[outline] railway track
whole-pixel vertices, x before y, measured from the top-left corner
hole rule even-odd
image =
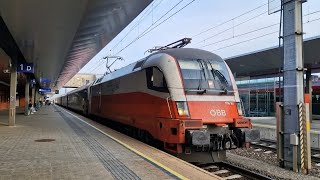
[[[245,179],[254,180],[258,179],[261,180],[271,180],[272,178],[266,176],[243,168],[229,163],[227,162],[221,162],[219,163],[214,163],[202,164],[196,165],[199,167],[212,173],[225,179],[231,180],[241,180]]]
[[[271,140],[267,140],[263,139],[258,142],[252,143],[251,146],[257,149],[260,149],[274,152],[275,154],[277,151],[277,149],[276,142]],[[316,163],[320,163],[320,149],[311,148],[311,157],[312,161]]]

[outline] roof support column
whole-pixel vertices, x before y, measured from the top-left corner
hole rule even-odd
[[[31,102],[34,107],[35,101],[35,87],[33,84],[32,89],[32,93]]]
[[[34,102],[35,100],[35,107],[37,111],[39,107],[40,107],[39,104],[39,89],[37,86],[35,89],[35,97]]]
[[[29,94],[30,83],[29,83],[30,81],[28,77],[26,78],[25,91],[25,115],[28,116],[29,114],[29,103],[30,99]]]
[[[11,71],[10,86],[10,103],[9,116],[9,120],[8,125],[11,126],[15,126],[16,108],[16,99],[17,81],[17,67],[16,69],[17,64],[17,60],[18,59],[15,58],[11,59],[11,68],[10,73]]]

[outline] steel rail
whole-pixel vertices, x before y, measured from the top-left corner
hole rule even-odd
[[[254,144],[251,144],[252,147],[261,148],[261,149],[270,150],[274,152],[277,152],[277,147],[270,147],[270,145],[276,145],[276,141],[272,140],[265,139],[261,139],[258,143]],[[318,156],[314,156],[312,155],[311,157],[312,161],[316,163],[320,163],[320,155],[319,156],[318,158]],[[320,154],[320,151],[320,149],[316,148],[312,148],[311,150],[312,154],[316,154]],[[265,143],[269,145],[262,145],[260,144]]]

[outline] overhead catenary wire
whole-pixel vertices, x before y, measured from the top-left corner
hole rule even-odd
[[[269,33],[261,35],[261,36],[256,37],[246,40],[236,43],[226,46],[216,49],[215,49],[211,52],[227,48],[240,44],[248,42],[256,39],[263,38],[263,37],[271,35],[276,33],[280,31],[275,31],[270,33]],[[279,24],[278,22],[277,24],[273,24],[262,28],[256,29],[256,30],[245,33],[235,36],[235,37],[240,36],[247,34],[251,32],[258,31],[259,29],[263,29],[269,27]],[[309,21],[302,23],[305,24],[320,20],[320,18],[315,18],[317,19],[307,20]],[[97,64],[96,68],[90,71],[92,72],[98,68],[101,68],[105,66],[101,66],[101,63]],[[318,11],[314,11],[314,12],[303,15],[303,16],[307,16],[311,14],[314,14],[320,12],[320,10]],[[221,42],[224,41],[226,41],[226,38],[225,40],[221,40]],[[102,61],[103,61],[103,59],[99,60]],[[232,38],[227,38],[230,39]],[[217,43],[219,42],[214,42]],[[104,63],[106,62],[101,62]]]
[[[154,11],[163,1],[164,0],[159,0],[159,1],[159,3],[154,6],[148,6],[151,7],[147,9],[141,16],[137,22],[136,20],[136,22],[124,36],[121,40],[116,43],[110,50],[111,51],[119,45],[120,45],[125,38],[140,24],[144,19],[150,15],[150,13]],[[89,67],[88,66],[88,70],[90,73],[97,69],[97,67],[101,66],[102,63],[106,63],[102,60],[104,59],[99,59],[97,62]],[[158,2],[158,1],[154,1],[153,0],[152,5],[157,2]]]
[[[222,42],[238,37],[252,33],[260,30],[272,27],[277,25],[280,23],[277,23],[264,27],[251,31],[238,35],[234,36],[234,34],[232,37],[217,41],[211,43],[206,45],[201,46],[198,48],[201,48],[209,46]],[[233,26],[233,27],[226,29],[215,34],[202,41],[195,44],[196,45],[200,44],[200,43],[208,40],[227,31],[234,28],[235,26]],[[237,26],[241,26],[240,25],[245,23],[253,19],[258,17],[263,14],[264,13],[260,14],[251,18],[236,25]],[[303,17],[312,15],[320,12],[320,10],[319,10],[303,15]]]
[[[152,28],[151,27],[155,24],[171,11],[179,4],[184,0],[182,0],[180,1],[162,16],[155,22],[145,30],[132,41],[127,45],[119,51],[113,55],[117,55],[130,46],[135,42],[153,30],[166,21],[179,12],[188,6],[196,0],[193,0],[188,3],[188,4],[183,7],[167,18]],[[239,17],[244,16],[244,15],[254,11],[268,4],[269,3],[265,3],[265,4],[259,6],[238,16]],[[120,44],[125,38],[122,39],[122,40],[117,43],[118,44]],[[236,16],[235,18],[233,18],[229,21],[236,19]],[[232,28],[239,26],[237,25],[233,27]],[[112,48],[110,51],[113,50]],[[125,37],[127,36],[126,34]],[[274,1],[276,0],[272,0]],[[249,21],[248,19],[247,21]],[[129,34],[128,32],[127,34]]]
[[[181,0],[172,7],[165,13],[159,18],[154,22],[152,22],[152,24],[146,28],[143,32],[136,37],[136,38],[138,37],[145,32],[150,29],[153,25],[159,21],[169,13],[181,3],[185,0]],[[117,44],[119,44],[126,38],[124,38]],[[112,51],[114,48],[111,48]]]
[[[197,42],[195,45],[197,45],[215,37],[218,35],[222,35],[221,34],[233,29],[236,27],[240,26],[241,25],[250,21],[259,17],[269,11],[264,11],[264,12],[257,15],[246,20],[231,27],[224,30],[220,31],[217,33],[206,38],[202,40]]]
[[[315,14],[320,12],[320,10],[316,10],[318,11],[314,11],[303,16],[305,16]]]
[[[187,4],[177,11],[171,15],[161,22],[148,31],[144,33],[141,37],[147,34],[152,31],[152,30],[156,28],[160,25],[165,22],[173,16],[180,12],[181,11],[195,1],[196,0],[193,0]]]
[[[206,29],[207,30],[204,30],[192,36],[192,38],[196,37],[209,31],[211,31],[211,30],[221,26],[235,20],[236,19],[248,14],[257,10],[267,5],[268,5],[268,3],[264,3],[266,4],[263,4],[257,7],[243,13],[237,16],[230,19],[219,24]]]
[[[257,39],[267,36],[280,32],[278,31],[279,30],[275,31],[265,34],[249,39],[242,41],[229,45],[215,49],[210,52],[215,52],[215,51],[227,48],[240,44],[244,43]],[[315,18],[317,19],[314,19],[310,21],[303,23],[304,24],[310,23],[316,21],[320,20],[320,18]]]
[[[104,59],[102,57],[97,63],[95,67],[93,69],[92,67],[90,73],[91,73],[98,69],[99,68],[104,67],[102,66],[101,65],[106,63]],[[99,63],[98,64],[98,62],[99,62]]]
[[[138,37],[140,36],[148,30],[156,23],[159,21],[169,13],[181,3],[185,0],[181,0],[177,3],[167,11],[159,18],[145,30],[140,34],[139,35]],[[137,40],[140,38],[137,39],[137,37],[134,41],[134,42],[132,42],[124,48],[123,48],[118,52],[113,55],[117,55],[121,52],[126,48],[128,47],[136,41]],[[91,71],[91,72],[101,66],[101,63],[98,63],[94,69],[92,70]],[[121,42],[123,41],[119,41],[119,45]],[[111,52],[114,49],[110,49]],[[194,1],[196,0],[192,0]]]
[[[320,18],[316,18],[316,19],[311,20],[306,23],[308,23],[320,20]]]
[[[171,15],[155,26],[151,29],[149,29],[153,26],[151,26],[148,28],[143,32],[139,35],[132,41],[119,51],[114,55],[117,55],[130,46],[138,40],[153,30],[157,27],[165,22],[181,11],[194,2],[196,0],[193,0],[191,1],[187,4]],[[168,13],[164,14],[167,15],[167,14]]]
[[[121,50],[114,54],[115,55],[117,55],[131,45],[139,39],[163,23],[168,20],[175,15],[181,11],[195,1],[196,0],[193,0],[191,1],[181,8],[165,19],[158,24],[156,26],[151,29],[150,28],[155,24],[158,22],[169,13],[183,1],[185,0],[181,0],[170,9],[159,18],[150,26],[138,36],[137,37],[134,41],[130,42],[127,46],[121,49]],[[102,68],[101,63],[98,63],[96,66],[91,72],[95,70],[99,67]],[[150,31],[147,31],[148,30]]]
[[[153,6],[156,1],[155,1],[151,4],[153,5],[149,7],[152,7],[147,10],[149,11],[146,11],[136,23],[131,28],[124,36],[121,40],[112,47],[110,51],[116,48],[135,28],[138,27],[139,24],[147,17],[152,13],[153,13],[154,10],[158,8],[157,7],[164,1],[162,0],[160,0],[159,3],[154,6]],[[154,22],[153,23],[154,25]]]
[[[236,43],[226,46],[216,49],[212,50],[211,52],[212,52],[223,49],[234,46],[240,44],[251,41],[257,39],[267,36],[273,34],[278,33],[278,30],[270,33],[269,33],[258,36],[253,38],[249,39]]]
[[[100,59],[94,59],[94,63],[93,61],[89,63],[91,63],[91,66],[87,67],[87,71],[90,73],[91,73],[98,67],[96,66],[101,66],[101,64],[105,62],[103,62],[104,60],[102,58]]]
[[[124,48],[122,48],[119,52],[115,53],[118,54],[124,50],[138,40],[150,32],[157,27],[163,23],[168,19],[170,19],[170,17],[168,18],[167,18],[158,24],[156,22],[160,22],[158,21],[157,21],[150,26],[148,29],[143,32],[138,36],[137,37],[134,41],[135,42],[131,42]],[[234,36],[233,39],[235,37],[240,37],[242,35],[249,34],[247,33],[242,33],[244,34]],[[317,11],[307,14],[310,15],[314,14],[318,12],[320,12],[320,11]],[[237,24],[231,28],[229,28],[229,30],[232,29],[237,26]],[[97,66],[101,68],[101,67],[105,67],[99,65],[101,63],[98,63],[98,65]],[[315,19],[310,21],[311,22],[312,22],[320,19]],[[223,41],[227,41],[227,39],[223,39],[225,40],[221,40],[221,42]],[[194,0],[190,2],[190,4],[194,1],[196,0]],[[219,42],[213,42],[213,44],[214,44]],[[228,38],[229,40],[232,39],[232,38]],[[205,47],[206,47],[210,45],[206,45]],[[175,14],[171,15],[172,18],[173,15]],[[231,19],[231,20],[235,20],[233,19],[235,18]],[[94,71],[97,67],[94,69],[93,69]],[[177,11],[176,13],[178,13]],[[249,21],[248,19],[247,21]],[[226,46],[225,48],[227,48]]]
[[[237,35],[233,36],[229,38],[224,39],[210,43],[211,44],[204,45],[199,48],[201,48],[213,45],[219,43],[232,39],[246,35],[259,31],[265,29],[278,25],[278,23],[277,23],[267,26],[257,29],[247,32]]]
[[[201,46],[200,48],[211,46],[215,44],[216,44],[230,40],[236,38],[246,35],[262,30],[273,27],[277,25],[279,25],[279,23],[276,23],[260,28],[250,31],[237,35],[231,36],[233,37],[223,39],[218,41],[212,42],[212,43]],[[318,11],[314,11],[314,12],[303,15],[304,17],[307,16],[317,13],[319,13],[320,11],[320,10]],[[312,22],[313,20],[311,21],[309,20],[305,23]],[[282,29],[278,30],[281,31],[281,30]],[[279,36],[280,38],[280,35]]]

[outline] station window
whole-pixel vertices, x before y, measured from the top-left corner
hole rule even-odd
[[[157,91],[164,92],[168,92],[168,89],[166,81],[163,73],[158,69],[160,68],[155,67],[151,67],[146,69],[147,85],[148,88]]]

